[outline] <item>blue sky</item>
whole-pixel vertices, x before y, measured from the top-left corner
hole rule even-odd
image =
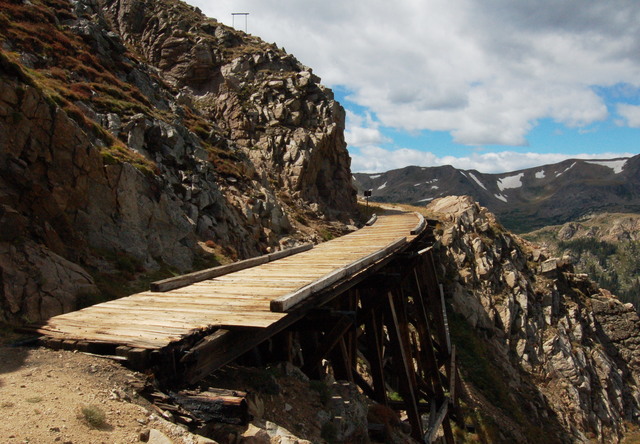
[[[248,12],[247,31],[284,48],[321,77],[347,111],[346,137],[354,171],[378,172],[410,165],[431,166],[447,164],[488,173],[506,172],[560,161],[569,158],[608,158],[629,156],[640,153],[640,1],[537,0],[533,1],[491,0],[378,0],[327,0],[321,2],[305,0],[190,0],[207,15],[231,26],[231,12]],[[244,20],[235,27],[244,29]]]

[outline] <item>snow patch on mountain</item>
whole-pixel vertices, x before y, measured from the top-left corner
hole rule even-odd
[[[525,173],[520,173],[513,176],[508,176],[497,181],[497,185],[501,192],[507,189],[511,189],[518,188],[522,186],[522,180],[521,180]]]
[[[483,184],[473,173],[469,173],[470,177],[482,188],[485,190],[487,190],[487,189]]]
[[[561,172],[556,174],[556,177],[558,177],[568,171],[576,165],[575,161],[574,163],[570,164],[572,165],[570,166],[563,171]]]
[[[617,174],[621,173],[623,169],[627,162],[627,159],[620,159],[618,160],[593,161],[585,161],[586,163],[599,165],[607,167],[613,170],[614,173]]]

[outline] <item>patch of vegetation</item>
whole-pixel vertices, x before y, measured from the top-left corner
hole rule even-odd
[[[618,296],[622,301],[632,303],[636,309],[640,309],[640,254],[640,242],[636,241],[623,242],[616,244],[597,240],[593,238],[587,237],[558,243],[558,252],[568,252],[576,259],[576,269],[581,272],[587,273],[591,279],[595,281],[599,287],[607,289]]]
[[[80,407],[80,411],[79,418],[85,422],[89,426],[96,429],[102,429],[106,428],[107,424],[106,419],[106,414],[102,408],[98,406],[94,405],[86,405]]]
[[[540,442],[554,442],[553,439],[545,439],[544,431],[535,425],[531,423],[531,417],[524,409],[524,404],[516,403],[510,394],[511,390],[508,385],[508,378],[492,359],[493,353],[482,339],[478,332],[473,329],[463,317],[452,310],[448,310],[451,339],[456,346],[456,355],[467,379],[474,387],[480,391],[493,406],[500,408],[505,415],[511,418],[527,430],[527,436],[540,436]],[[476,428],[480,428],[484,436],[492,436],[497,429],[492,419],[483,415],[476,414],[475,422]],[[490,439],[486,442],[495,442]]]
[[[456,346],[457,356],[470,380],[487,398],[494,405],[508,406],[511,402],[509,398],[509,389],[503,378],[500,378],[500,369],[488,358],[494,354],[487,349],[486,345],[462,316],[451,310],[449,319],[451,339]]]
[[[487,416],[486,413],[479,409],[472,409],[466,406],[465,402],[461,402],[461,407],[465,413],[464,418],[464,424],[470,426],[470,430],[459,427],[454,421],[452,424],[452,429],[456,443],[463,444],[481,444],[505,441],[500,436],[500,428],[491,417]]]
[[[619,297],[622,301],[631,303],[640,311],[640,242],[633,240],[601,241],[595,233],[607,233],[612,226],[620,224],[624,227],[626,223],[630,223],[629,230],[633,229],[633,223],[639,216],[631,214],[609,213],[605,213],[575,221],[573,229],[577,231],[569,241],[558,240],[558,233],[567,225],[551,226],[523,235],[527,240],[547,246],[553,255],[560,256],[567,254],[573,257],[575,270],[580,273],[587,273],[590,279],[597,283],[599,287],[607,289]]]
[[[157,165],[142,155],[127,148],[125,145],[118,141],[116,143],[108,147],[102,148],[101,153],[104,164],[111,165],[125,163],[129,163],[144,174],[151,177],[157,173]]]
[[[323,241],[327,241],[331,240],[335,238],[335,236],[332,232],[327,229],[324,228],[320,230],[319,234]]]
[[[33,396],[35,397],[30,397],[25,399],[26,402],[31,403],[39,403],[43,401],[43,397],[39,396]]]
[[[607,260],[609,257],[617,252],[617,248],[614,244],[596,239],[591,237],[584,237],[582,238],[574,239],[567,241],[560,241],[557,247],[561,250],[569,250],[573,253],[581,257],[583,253],[588,252],[594,255],[597,259],[600,265],[606,265]]]

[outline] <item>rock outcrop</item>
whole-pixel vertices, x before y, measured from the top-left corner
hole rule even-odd
[[[441,224],[437,232],[437,251],[446,293],[454,310],[473,331],[474,336],[482,338],[485,356],[473,356],[478,361],[487,361],[487,366],[495,372],[493,383],[478,388],[498,412],[492,418],[501,430],[500,440],[504,442],[597,442],[620,442],[630,425],[638,423],[640,412],[640,321],[631,304],[624,304],[606,290],[599,288],[584,275],[575,274],[570,263],[559,258],[549,258],[547,252],[503,230],[492,214],[469,198],[452,196],[434,201],[426,208]],[[464,372],[470,387],[483,385],[478,380],[479,366]],[[459,343],[462,353],[469,344]]]
[[[322,231],[342,229],[333,219],[353,223],[355,192],[350,184],[349,160],[343,135],[344,111],[311,70],[277,47],[203,17],[199,11],[177,1],[106,0],[14,2],[3,0],[0,15],[0,268],[0,322],[36,321],[77,307],[79,295],[94,293],[104,274],[115,270],[135,274],[161,269],[187,271],[197,263],[216,261],[210,250],[235,258],[247,257],[301,241],[320,240]],[[52,296],[34,279],[43,260],[60,270],[57,296]],[[10,276],[25,276],[24,292],[9,288]],[[37,249],[39,261],[32,260]]]

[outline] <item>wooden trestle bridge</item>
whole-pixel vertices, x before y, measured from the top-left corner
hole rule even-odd
[[[307,245],[153,283],[150,290],[52,318],[38,329],[46,346],[118,356],[136,370],[152,370],[157,378],[168,383],[194,383],[259,346],[263,353],[269,348],[271,360],[287,360],[299,366],[312,377],[321,377],[323,359],[330,362],[335,378],[354,382],[372,399],[393,409],[406,411],[414,439],[431,443],[441,425],[448,443],[454,443],[450,420],[462,421],[456,400],[460,385],[455,363],[455,350],[450,343],[442,287],[438,284],[431,249],[432,229],[424,218],[415,212],[377,217],[376,221],[353,233],[315,246]],[[393,402],[388,398],[389,388],[399,393],[403,401]]]

